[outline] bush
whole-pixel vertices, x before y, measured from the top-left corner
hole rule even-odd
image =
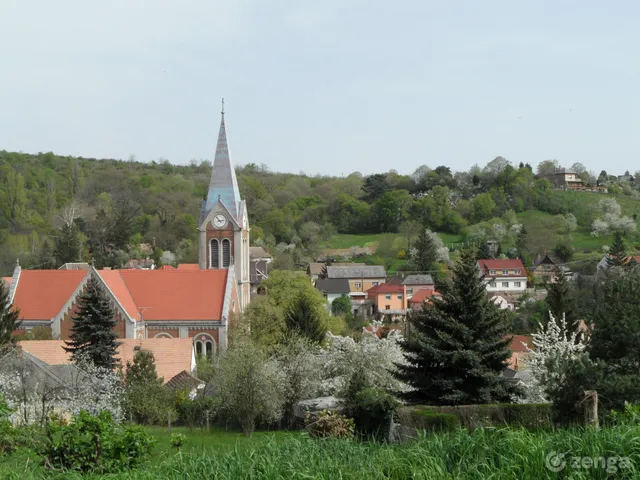
[[[401,425],[411,427],[420,430],[425,430],[431,432],[453,431],[460,427],[460,422],[457,416],[453,414],[435,412],[425,407],[403,407],[398,410],[398,417]]]
[[[129,469],[140,463],[150,452],[154,440],[140,426],[118,426],[114,421],[110,412],[104,411],[95,416],[83,411],[73,417],[72,421],[67,425],[53,423],[49,424],[46,438],[39,447],[39,452],[45,459],[45,464],[50,468],[65,471],[74,471],[103,473],[114,472]]]
[[[2,396],[0,394],[0,454],[6,454],[11,453],[14,451],[16,443],[16,431],[13,427],[9,419],[12,411]]]
[[[347,417],[335,411],[323,410],[314,419],[308,412],[305,421],[307,430],[311,437],[318,437],[323,438],[327,437],[338,438],[353,438],[355,428],[354,420]]]
[[[173,433],[170,438],[171,447],[180,451],[186,441],[186,437],[184,434],[178,433]]]
[[[365,388],[356,394],[353,402],[349,405],[348,412],[354,419],[357,433],[362,436],[383,440],[387,438],[391,422],[399,404],[399,402],[391,395],[379,388]]]
[[[177,393],[175,407],[178,417],[178,422],[191,428],[196,426],[205,427],[207,415],[210,421],[214,420],[216,414],[215,409],[215,402],[213,398],[200,395],[196,396],[193,400],[189,398],[188,393],[185,391]]]

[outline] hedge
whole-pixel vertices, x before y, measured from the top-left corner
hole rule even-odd
[[[432,429],[433,425],[440,424],[442,429],[447,424],[446,430],[462,426],[470,430],[480,427],[502,426],[506,425],[522,427],[531,430],[545,429],[553,427],[551,404],[490,404],[488,405],[437,406],[420,406],[404,407],[399,410],[398,415],[401,424],[418,429]],[[454,426],[452,420],[447,420],[442,415],[455,417],[458,425]]]

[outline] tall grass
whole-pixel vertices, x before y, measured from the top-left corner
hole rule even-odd
[[[623,478],[638,478],[640,466],[640,427],[621,426],[606,428],[598,431],[581,429],[537,432],[506,428],[477,430],[470,434],[463,430],[426,437],[408,445],[387,445],[339,440],[313,440],[300,435],[291,435],[284,439],[272,436],[261,439],[251,446],[243,445],[227,451],[214,449],[189,453],[165,452],[166,460],[148,467],[106,478],[146,480],[163,478],[174,479],[368,479],[543,479],[570,478],[586,479]],[[630,457],[631,468],[608,473],[604,467],[571,469],[570,460],[571,456],[597,458],[602,457]],[[568,465],[559,473],[553,472],[545,466],[545,457],[552,452],[566,453]],[[0,471],[1,478],[43,478],[44,470],[28,468],[11,473]],[[81,478],[66,475],[57,478]]]

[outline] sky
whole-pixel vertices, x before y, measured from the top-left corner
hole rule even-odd
[[[101,158],[135,158],[141,161],[165,159],[178,164],[213,158],[220,119],[220,99],[224,97],[230,149],[235,164],[266,164],[271,170],[335,175],[397,171],[408,175],[421,165],[447,165],[458,171],[503,156],[515,164],[555,159],[564,167],[580,161],[590,170],[619,174],[637,169],[640,150],[640,55],[639,2],[590,0],[483,1],[379,0],[118,0],[0,0],[0,149],[33,153],[52,151],[57,154]]]

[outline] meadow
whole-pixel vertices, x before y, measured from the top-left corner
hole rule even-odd
[[[608,426],[599,430],[583,428],[533,432],[512,428],[477,429],[472,433],[462,430],[425,436],[409,444],[399,445],[324,439],[312,439],[299,432],[259,432],[249,439],[234,433],[218,431],[208,433],[183,429],[173,429],[187,435],[187,441],[181,452],[171,449],[166,429],[149,429],[157,439],[154,455],[139,469],[107,476],[82,476],[78,474],[58,474],[44,470],[33,458],[27,463],[24,453],[0,459],[0,479],[80,478],[100,478],[141,480],[214,478],[219,479],[408,479],[541,479],[574,478],[579,479],[638,478],[640,466],[640,426]]]

